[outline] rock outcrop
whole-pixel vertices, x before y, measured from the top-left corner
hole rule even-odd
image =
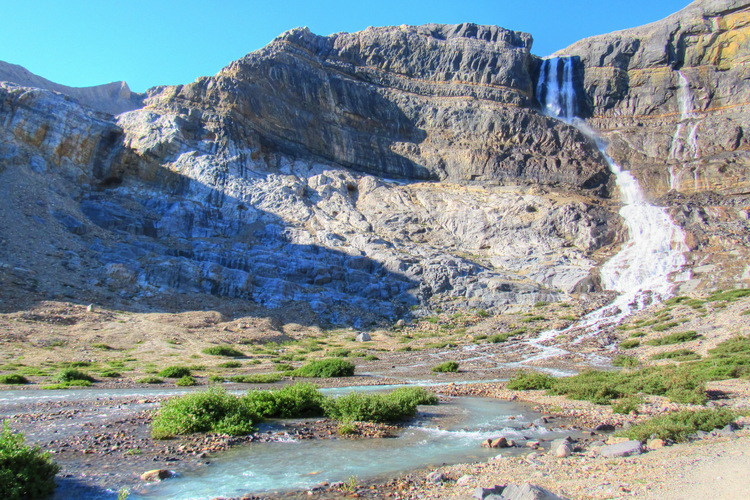
[[[21,66],[0,61],[0,81],[14,83],[20,86],[50,90],[66,95],[95,110],[114,115],[142,107],[145,95],[132,92],[125,81],[87,87],[71,87],[55,83],[32,73]]]
[[[558,53],[579,57],[584,69],[585,102],[581,103],[590,124],[611,142],[608,151],[617,162],[633,172],[648,192],[655,197],[671,189],[686,193],[713,191],[729,195],[750,192],[750,48],[750,3],[746,0],[700,0],[661,21],[644,26],[581,40]]]

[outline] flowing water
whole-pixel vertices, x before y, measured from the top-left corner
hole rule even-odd
[[[699,117],[695,110],[694,97],[691,91],[688,79],[682,72],[677,71],[677,97],[680,120],[673,135],[668,159],[686,161],[698,159],[700,153],[697,139]],[[670,189],[678,190],[680,186],[680,175],[674,171],[674,167],[670,165]],[[699,190],[698,180],[696,171],[695,189]]]
[[[635,177],[629,172],[622,169],[606,152],[606,143],[581,119],[575,115],[576,94],[573,79],[575,59],[570,56],[545,59],[540,70],[540,79],[537,84],[537,95],[546,114],[574,126],[594,141],[614,175],[623,205],[619,212],[628,230],[629,238],[620,251],[600,268],[602,288],[620,293],[611,304],[592,312],[564,331],[553,330],[545,332],[528,343],[541,350],[538,354],[523,362],[527,363],[561,354],[562,349],[544,345],[560,334],[574,329],[579,332],[578,340],[597,334],[605,326],[614,324],[652,303],[659,302],[670,296],[673,288],[670,276],[680,270],[686,262],[683,253],[686,249],[683,231],[672,222],[665,209],[651,205],[645,198]],[[686,79],[681,74],[680,96],[680,112],[687,118],[694,118],[692,97]],[[696,136],[693,127],[688,137]]]
[[[523,448],[498,450],[478,447],[481,440],[502,435],[516,440],[563,437],[569,434],[534,425],[532,421],[540,416],[515,403],[491,399],[461,397],[435,407],[421,407],[420,418],[394,438],[355,440],[346,439],[293,441],[268,443],[257,443],[235,448],[214,458],[210,466],[185,476],[140,488],[131,492],[130,500],[183,499],[204,499],[273,491],[296,490],[313,487],[321,482],[345,481],[352,476],[362,480],[389,476],[418,468],[476,461],[484,461],[502,451],[504,455],[524,452]]]

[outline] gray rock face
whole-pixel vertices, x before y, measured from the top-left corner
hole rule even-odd
[[[472,497],[487,500],[563,500],[565,499],[539,486],[526,483],[522,485],[510,484],[506,486],[501,486],[497,485],[492,488],[478,488],[474,491]]]
[[[609,183],[609,172],[596,148],[577,129],[533,112],[531,36],[498,28],[466,24],[387,27],[321,37],[299,28],[283,34],[266,47],[230,64],[215,77],[203,78],[190,85],[165,88],[148,99],[150,110],[166,118],[172,114],[190,123],[192,129],[207,128],[206,135],[219,134],[238,144],[256,143],[268,150],[296,155],[311,155],[375,175],[421,180],[480,181],[508,184],[537,183],[594,189]],[[212,120],[232,119],[233,126],[218,132]],[[216,116],[206,115],[209,108]]]
[[[88,87],[69,87],[55,83],[32,73],[21,66],[0,61],[0,81],[14,83],[20,86],[50,90],[66,95],[95,110],[113,115],[139,108],[143,105],[144,94],[132,93],[125,82],[114,82],[107,84]]]
[[[688,193],[710,191],[732,194],[747,192],[750,185],[750,71],[746,63],[750,53],[750,2],[746,0],[694,1],[689,6],[664,20],[641,27],[584,39],[559,52],[579,57],[584,68],[585,106],[590,123],[610,140],[608,152],[620,164],[633,171],[643,186],[656,197],[671,189]]]

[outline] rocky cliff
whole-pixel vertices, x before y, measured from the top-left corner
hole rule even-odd
[[[190,296],[233,298],[303,317],[364,325],[422,308],[497,309],[598,291],[597,268],[627,236],[619,220],[616,192],[605,161],[592,140],[575,127],[540,113],[536,82],[540,61],[530,53],[531,36],[495,27],[467,24],[388,27],[321,37],[301,28],[287,32],[264,48],[230,64],[217,75],[186,85],[151,89],[142,107],[112,117],[57,92],[0,82],[0,267],[2,309],[13,309],[44,296],[106,303],[118,308],[187,307]],[[725,283],[743,279],[747,221],[742,215],[743,196],[726,197],[743,190],[747,171],[745,22],[747,10],[740,1],[716,11],[714,2],[702,2],[654,25],[583,41],[565,50],[578,58],[579,108],[610,141],[610,152],[644,182],[652,199],[666,192],[671,171],[673,191],[660,201],[671,204],[673,217],[688,229],[696,264],[713,252],[738,252],[732,267],[705,260],[702,280]],[[694,194],[681,180],[698,168],[723,194]]]
[[[579,57],[584,68],[585,105],[588,121],[611,141],[609,153],[621,164],[632,170],[653,196],[658,196],[671,189],[686,193],[712,191],[729,194],[750,192],[750,48],[750,3],[746,0],[708,0],[694,2],[684,9],[661,21],[641,27],[585,39],[559,52]]]
[[[132,93],[125,81],[87,87],[71,87],[55,83],[32,73],[21,66],[0,61],[0,81],[4,81],[27,87],[51,90],[73,98],[82,104],[98,111],[115,115],[126,111],[130,111],[139,108],[143,105],[144,94]]]

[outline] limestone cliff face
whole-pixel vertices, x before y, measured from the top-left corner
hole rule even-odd
[[[113,82],[108,84],[85,87],[71,87],[55,83],[32,73],[21,66],[0,61],[0,82],[4,81],[26,87],[50,90],[66,95],[95,110],[113,115],[139,108],[143,105],[144,94],[131,92],[126,82]]]
[[[215,77],[203,78],[190,85],[165,88],[147,99],[148,109],[155,114],[177,116],[185,122],[213,126],[204,118],[195,118],[208,111],[215,118],[232,120],[232,130],[210,131],[238,144],[251,143],[269,151],[313,156],[372,174],[418,180],[478,181],[508,184],[544,184],[593,189],[608,182],[608,170],[595,148],[578,130],[534,112],[532,72],[535,66],[529,35],[493,27],[468,24],[388,27],[321,37],[301,28],[283,34],[266,47],[230,64]]]
[[[564,49],[559,53],[580,57],[583,67],[588,121],[611,141],[609,151],[616,161],[633,171],[652,196],[658,196],[671,189],[687,193],[713,191],[729,194],[750,192],[750,17],[750,3],[746,0],[705,0],[694,2],[684,9],[664,20],[641,27],[589,38]]]

